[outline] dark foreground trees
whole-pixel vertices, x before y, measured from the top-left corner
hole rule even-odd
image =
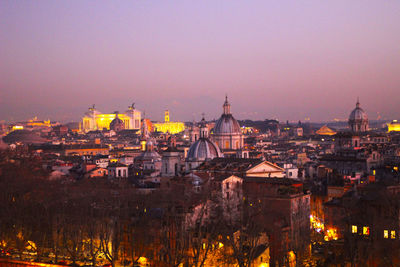
[[[67,179],[55,181],[49,181],[40,164],[33,159],[29,159],[30,163],[26,165],[8,161],[1,166],[0,184],[0,242],[1,249],[22,260],[34,260],[44,262],[99,265],[104,264],[133,266],[142,263],[150,263],[156,266],[221,266],[225,265],[254,266],[256,261],[267,262],[272,228],[266,227],[274,223],[270,218],[267,207],[262,202],[250,204],[240,196],[234,201],[228,201],[206,187],[202,191],[179,194],[173,191],[163,190],[143,194],[127,182],[102,179],[76,181]]]

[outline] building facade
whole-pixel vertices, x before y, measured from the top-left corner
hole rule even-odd
[[[135,109],[134,104],[132,104],[125,113],[116,115],[115,113],[109,114],[104,114],[95,109],[95,106],[90,107],[88,113],[87,111],[82,119],[82,123],[81,128],[83,132],[87,132],[97,130],[101,130],[105,129],[109,130],[111,122],[118,116],[119,119],[123,121],[124,129],[140,130],[141,126],[141,112]]]
[[[185,126],[183,122],[176,122],[170,121],[170,114],[168,110],[166,110],[164,114],[164,122],[160,122],[156,123],[153,124],[154,130],[154,131],[159,132],[172,134],[176,134],[184,131],[185,130]]]

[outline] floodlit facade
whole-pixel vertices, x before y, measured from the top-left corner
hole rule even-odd
[[[94,105],[88,109],[90,110],[86,113],[82,119],[82,123],[81,127],[83,132],[87,132],[97,130],[101,130],[105,129],[109,130],[111,122],[115,119],[117,115],[115,113],[109,114],[104,114],[95,109]],[[118,114],[119,119],[123,121],[124,125],[124,129],[140,130],[141,124],[141,112],[135,109],[133,103],[124,114]]]
[[[392,122],[387,124],[388,128],[388,132],[400,132],[400,122],[396,121],[398,120],[393,120]]]
[[[176,134],[181,132],[185,130],[185,127],[183,122],[174,122],[170,121],[170,114],[168,110],[167,111],[166,109],[164,118],[165,116],[164,122],[156,123],[153,124],[154,130],[154,131],[159,132],[165,133]]]

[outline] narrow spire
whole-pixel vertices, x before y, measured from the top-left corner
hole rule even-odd
[[[359,101],[359,97],[357,97],[357,101],[356,106],[358,109],[360,105]]]
[[[230,114],[230,104],[229,104],[227,95],[226,93],[225,101],[223,105],[223,113],[226,114]]]

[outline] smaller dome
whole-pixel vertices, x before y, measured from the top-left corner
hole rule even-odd
[[[113,131],[118,132],[125,129],[125,126],[123,121],[118,117],[118,113],[116,113],[116,117],[111,121],[110,126],[110,130],[115,130]]]
[[[139,159],[143,161],[150,161],[157,162],[161,161],[161,156],[155,151],[145,151],[140,155],[138,156],[138,160]]]
[[[187,158],[190,160],[201,160],[212,159],[216,157],[221,157],[221,153],[217,145],[211,141],[207,138],[201,138],[192,144],[188,152]]]

